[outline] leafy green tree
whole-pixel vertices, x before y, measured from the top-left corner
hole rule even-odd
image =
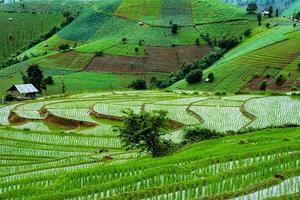
[[[275,16],[278,17],[279,17],[279,9],[276,9]]]
[[[172,24],[171,32],[174,34],[177,34],[178,32],[178,30],[179,28],[177,24]]]
[[[267,82],[265,81],[261,83],[259,89],[263,91],[265,91],[267,87]]]
[[[269,12],[269,17],[271,18],[273,15],[273,6],[269,6],[268,10]]]
[[[260,27],[262,23],[262,14],[260,12],[257,14],[257,18],[258,24]]]
[[[59,49],[63,51],[68,50],[70,48],[69,44],[61,44],[60,46],[59,44]]]
[[[257,4],[252,2],[250,3],[249,3],[246,9],[249,14],[251,14],[255,13],[258,9]]]
[[[294,17],[294,19],[300,20],[300,11],[296,13]]]
[[[249,28],[244,31],[244,35],[245,37],[249,37],[251,34],[252,30]]]
[[[30,83],[34,85],[39,91],[41,94],[42,92],[42,90],[46,90],[47,88],[44,78],[43,72],[39,67],[37,64],[33,64],[29,66],[27,70],[26,75],[24,74],[22,74],[22,78],[24,83]]]
[[[283,75],[279,75],[276,80],[276,84],[278,85],[282,85],[286,80],[286,79]]]
[[[51,76],[49,76],[45,79],[45,83],[48,85],[53,85],[54,83],[53,77]]]
[[[198,69],[194,70],[190,72],[186,75],[186,80],[189,84],[193,84],[201,81],[203,76],[203,74],[202,70]]]
[[[122,144],[127,150],[134,149],[140,149],[140,152],[146,152],[150,153],[153,157],[157,157],[162,156],[168,154],[174,150],[174,144],[170,141],[162,138],[163,132],[167,126],[168,123],[167,112],[163,111],[144,112],[136,113],[135,114],[132,110],[123,111],[124,115],[122,118],[123,125],[115,127],[114,131],[117,132]]]
[[[213,82],[215,78],[214,75],[213,71],[212,73],[211,71],[208,75],[208,80],[209,82]]]

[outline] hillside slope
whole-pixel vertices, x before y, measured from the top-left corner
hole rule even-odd
[[[209,34],[216,39],[226,37],[240,37],[246,29],[255,25],[255,17],[246,15],[244,9],[224,3],[219,0],[208,1],[204,0],[144,0],[140,1],[134,0],[115,0],[83,2],[82,8],[78,8],[78,1],[72,6],[65,0],[61,6],[54,0],[49,6],[49,12],[55,12],[59,9],[65,9],[72,12],[81,13],[74,21],[49,39],[24,52],[18,56],[19,60],[29,56],[30,60],[26,64],[36,63],[46,70],[52,69],[54,77],[60,83],[62,78],[68,81],[71,73],[76,73],[78,78],[87,71],[89,75],[94,76],[110,74],[129,73],[130,80],[144,76],[149,79],[153,76],[161,77],[180,68],[184,64],[189,63],[206,55],[210,48],[199,34]],[[26,11],[35,10],[44,5],[46,1],[24,1]],[[16,3],[0,8],[10,12],[20,12],[20,4]],[[14,78],[7,77],[6,83],[20,83],[20,76],[17,70]],[[59,46],[67,43],[71,48],[67,51],[60,51]],[[107,87],[97,86],[92,82],[87,85],[95,85],[94,89],[108,89]],[[177,34],[172,33],[172,27],[175,23],[178,27]],[[62,75],[66,69],[70,71],[67,75]]]
[[[267,89],[274,90],[287,90],[285,91],[295,90],[300,88],[300,71],[298,65],[300,62],[300,26],[292,27],[292,25],[286,26],[277,26],[255,35],[245,41],[235,48],[230,51],[218,62],[204,72],[206,76],[209,72],[213,72],[215,76],[215,81],[212,83],[207,83],[203,82],[191,85],[187,84],[185,80],[183,80],[173,85],[172,88],[189,89],[195,89],[209,91],[215,91],[236,92],[242,90],[259,90],[260,84],[263,82],[267,82]],[[281,85],[275,84],[275,79],[282,74],[288,80]]]

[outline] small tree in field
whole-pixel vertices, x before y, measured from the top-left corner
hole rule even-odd
[[[257,11],[258,8],[256,3],[249,3],[246,9],[249,14],[252,14]]]
[[[140,149],[140,152],[146,152],[150,153],[153,157],[157,157],[165,155],[169,153],[174,149],[174,145],[171,141],[165,140],[161,138],[163,130],[167,127],[168,118],[167,117],[167,113],[164,111],[142,112],[137,114],[132,111],[132,110],[122,111],[125,115],[122,117],[123,125],[115,127],[114,131],[118,132],[118,136],[120,139],[123,145],[127,150],[134,149]]]
[[[39,67],[37,64],[33,64],[29,66],[26,72],[26,74],[22,74],[23,83],[30,83],[34,85],[39,91],[41,94],[42,92],[42,90],[46,90],[47,88],[44,78],[43,72]]]
[[[198,69],[194,70],[190,72],[186,75],[186,81],[190,84],[196,83],[201,81],[203,76],[203,74],[202,70]]]
[[[171,32],[174,34],[177,34],[178,32],[178,28],[179,28],[177,24],[172,24]]]
[[[257,16],[258,25],[261,26],[262,22],[262,14],[260,13],[258,13]]]

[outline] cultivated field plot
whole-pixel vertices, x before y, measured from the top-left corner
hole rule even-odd
[[[264,128],[271,125],[300,124],[299,118],[300,110],[300,101],[287,96],[238,95],[221,97],[188,93],[153,91],[115,91],[111,92],[84,93],[58,99],[43,99],[0,107],[0,197],[7,199],[46,199],[50,195],[58,199],[77,198],[147,199],[185,199],[206,197],[216,195],[225,195],[231,198],[244,199],[250,196],[267,197],[279,196],[291,193],[297,193],[300,162],[299,128],[279,129],[256,132],[246,135],[231,136],[216,140],[212,140],[193,145],[169,157],[153,160],[138,152],[125,150],[113,129],[114,125],[120,125],[119,121],[123,110],[129,108],[137,112],[156,110],[166,110],[174,127],[163,136],[179,144],[184,138],[184,127],[198,125],[223,132],[242,130],[249,127]],[[258,184],[253,190],[245,190],[251,184]],[[65,176],[62,182],[60,176]]]
[[[11,56],[16,54],[16,53],[21,51],[21,49],[26,47],[32,42],[38,39],[43,35],[47,33],[54,27],[59,27],[63,20],[63,16],[59,13],[30,13],[32,12],[26,13],[16,13],[0,12],[0,62],[4,61]]]

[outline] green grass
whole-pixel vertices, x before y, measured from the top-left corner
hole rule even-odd
[[[18,52],[22,52],[21,49],[28,46],[27,45],[31,42],[39,38],[46,33],[48,33],[54,26],[59,27],[63,21],[63,16],[59,13],[38,13],[34,14],[30,13],[12,13],[0,12],[0,63],[9,57],[14,55]],[[9,20],[10,17],[13,20]]]
[[[204,72],[204,78],[211,72],[215,74],[215,79],[213,83],[207,83],[203,81],[200,83],[190,85],[184,80],[175,83],[171,88],[187,89],[211,91],[237,92],[245,88],[246,84],[253,79],[254,76],[257,75],[262,77],[268,75],[274,78],[279,74],[284,74],[288,80],[294,81],[299,79],[299,70],[297,69],[297,65],[300,51],[298,47],[300,45],[299,41],[299,30],[289,26],[281,26],[259,33],[248,39],[224,55],[222,59],[206,70]]]
[[[81,92],[88,91],[106,90],[117,89],[124,89],[134,80],[141,78],[143,79],[144,77],[149,81],[152,76],[155,76],[159,78],[163,78],[167,76],[166,74],[154,73],[136,74],[119,74],[99,72],[79,72],[66,75],[58,75],[53,77],[55,82],[54,86],[49,87],[45,94],[54,94],[61,93],[61,80],[63,80],[66,86],[66,91],[69,93],[73,93],[81,91]]]

